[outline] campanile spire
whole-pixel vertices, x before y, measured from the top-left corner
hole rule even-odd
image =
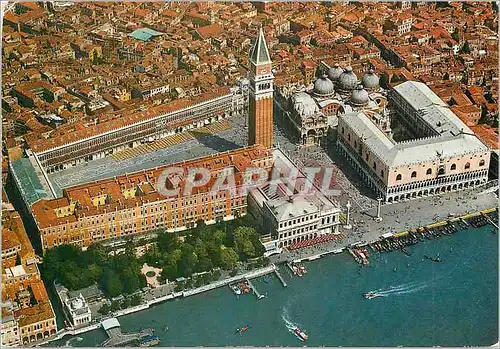
[[[249,112],[249,122],[248,135],[249,145],[260,144],[270,148],[273,146],[273,83],[272,64],[262,28],[261,27],[256,41],[251,51],[249,59],[250,79]]]

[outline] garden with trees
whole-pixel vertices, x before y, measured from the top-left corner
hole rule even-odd
[[[46,251],[44,257],[41,270],[44,276],[51,283],[56,280],[70,290],[76,290],[87,287],[95,283],[99,284],[102,290],[107,297],[115,297],[121,294],[131,294],[141,288],[146,286],[146,281],[144,276],[140,271],[142,264],[140,260],[135,257],[135,250],[133,244],[127,243],[124,253],[115,256],[109,255],[108,249],[99,244],[92,244],[86,251],[82,251],[80,247],[75,245],[61,245]]]
[[[62,245],[46,251],[41,269],[44,276],[51,283],[56,280],[71,290],[77,290],[98,283],[106,296],[110,298],[123,294],[131,294],[146,286],[146,279],[140,272],[143,263],[163,269],[157,280],[163,283],[167,280],[173,281],[181,277],[186,278],[186,282],[180,283],[180,287],[200,286],[220,278],[222,269],[230,271],[230,275],[235,275],[240,262],[247,262],[248,270],[266,265],[269,261],[262,257],[265,250],[259,240],[261,235],[255,228],[256,224],[250,214],[231,221],[207,225],[200,220],[195,228],[177,233],[159,232],[154,240],[155,244],[141,257],[136,257],[135,248],[145,242],[143,241],[135,244],[130,241],[126,243],[124,252],[114,255],[111,248],[100,244],[92,244],[85,252],[77,245]],[[189,278],[194,274],[201,274],[195,277]]]

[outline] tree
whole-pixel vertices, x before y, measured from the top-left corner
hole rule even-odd
[[[198,258],[194,252],[194,247],[189,244],[183,244],[181,251],[182,251],[182,256],[178,264],[178,274],[179,274],[185,277],[189,277],[193,273],[198,262]]]
[[[126,309],[126,308],[130,307],[131,303],[130,298],[127,297],[122,301],[121,306],[122,309]]]
[[[130,267],[123,270],[120,276],[121,281],[122,279],[123,287],[123,292],[129,294],[130,294],[136,291],[140,286],[138,276],[131,267]]]
[[[116,273],[110,269],[106,269],[103,273],[103,275],[101,278],[101,285],[104,291],[107,295],[111,297],[115,297],[123,293],[123,286],[121,281]]]
[[[218,269],[217,269],[213,271],[213,280],[215,281],[219,280],[219,279],[221,276],[221,271]]]
[[[104,303],[98,311],[98,313],[103,314],[101,315],[106,315],[110,312],[110,308],[107,303]]]
[[[157,245],[158,249],[162,252],[170,252],[177,248],[179,245],[178,236],[174,233],[163,232],[165,233],[159,233],[157,237]]]
[[[167,263],[163,268],[160,275],[161,279],[168,280],[174,280],[177,278],[178,272],[177,264],[174,259],[169,259]]]
[[[113,301],[110,306],[110,311],[113,312],[114,312],[120,309],[120,303],[117,301]]]
[[[226,239],[226,234],[221,230],[217,230],[211,234],[210,241],[214,242],[215,244],[220,245],[224,244]]]
[[[185,283],[183,282],[178,282],[175,287],[174,290],[175,292],[179,292],[184,290],[185,288]]]
[[[136,306],[140,304],[142,300],[141,296],[140,294],[136,294],[131,297],[130,303],[132,306]]]
[[[221,261],[221,267],[226,270],[232,269],[232,268],[236,267],[237,264],[239,260],[238,255],[234,249],[230,247],[229,247],[222,249],[223,248],[220,249]]]

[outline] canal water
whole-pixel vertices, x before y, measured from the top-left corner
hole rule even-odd
[[[268,299],[256,300],[254,295],[235,296],[228,287],[187,298],[163,303],[147,310],[119,318],[123,332],[136,331],[145,328],[154,328],[161,339],[161,346],[303,346],[422,346],[487,346],[498,342],[498,235],[493,234],[493,227],[489,225],[479,229],[462,230],[451,236],[445,236],[437,240],[423,242],[407,248],[412,255],[407,256],[401,251],[372,255],[369,267],[360,268],[347,253],[328,256],[306,263],[308,272],[303,278],[293,277],[286,267],[281,266],[282,274],[289,284],[285,289],[275,276],[255,280],[254,284],[261,293],[268,293]],[[103,329],[73,337],[66,337],[51,345],[96,346],[106,339]],[[290,330],[295,325],[299,326],[310,335],[307,343],[300,342]],[[361,296],[367,291],[377,291],[385,296],[368,300]],[[236,334],[234,329],[250,324],[250,329],[242,334]],[[423,255],[440,256],[442,262],[434,263]],[[166,325],[170,331],[163,331]]]

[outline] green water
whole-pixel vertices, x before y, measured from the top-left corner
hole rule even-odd
[[[292,277],[285,266],[281,266],[282,274],[290,285],[284,289],[274,275],[268,284],[261,278],[253,282],[261,293],[268,292],[268,299],[258,300],[252,295],[245,295],[237,299],[228,287],[180,300],[166,302],[144,311],[118,318],[124,332],[153,327],[165,346],[304,346],[291,332],[290,325],[298,325],[309,334],[308,346],[438,346],[492,345],[498,341],[498,235],[493,234],[491,225],[478,229],[462,230],[453,235],[407,247],[413,255],[407,256],[400,251],[372,255],[370,267],[360,269],[349,254],[334,255],[306,263],[309,272],[302,278]],[[71,339],[70,346],[96,346],[106,339],[103,329],[81,335],[82,340]],[[377,290],[386,296],[369,300],[362,298],[361,293]],[[442,262],[438,263],[423,259],[423,255],[436,256],[439,252]],[[235,328],[250,324],[250,329],[242,334],[235,334]],[[71,337],[67,337],[53,344],[64,345]],[[168,324],[169,332],[162,330]]]

